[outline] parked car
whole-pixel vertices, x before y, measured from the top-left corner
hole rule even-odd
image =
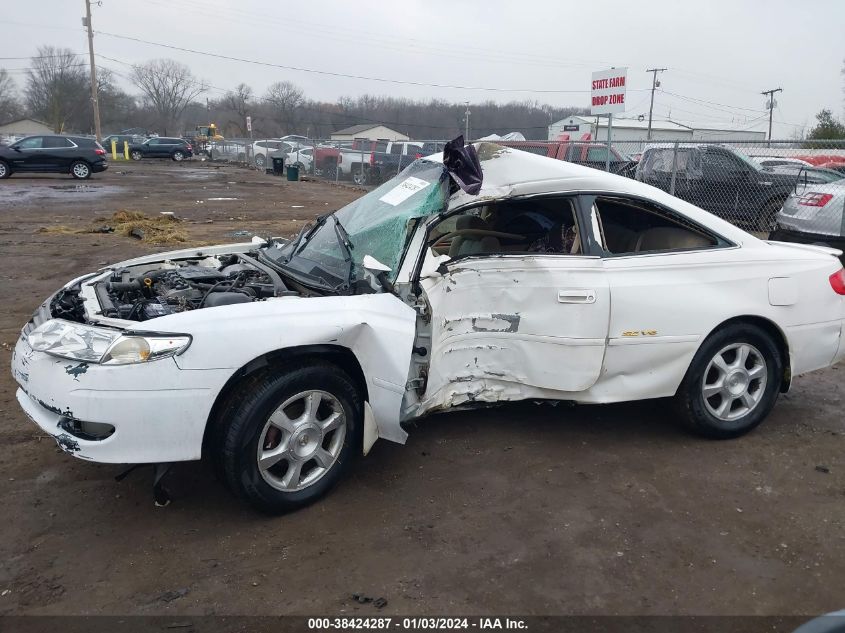
[[[92,173],[104,172],[108,167],[105,149],[93,138],[59,135],[40,135],[26,137],[6,147],[0,147],[0,179],[9,178],[13,173],[36,172],[67,173],[77,179],[88,179]]]
[[[773,173],[790,176],[795,178],[798,184],[823,184],[837,181],[843,179],[843,174],[833,170],[819,167],[805,166],[797,164],[782,164],[780,165],[765,167],[764,169]]]
[[[127,143],[129,146],[141,144],[146,140],[145,137],[138,135],[133,135],[115,134],[104,137],[102,141],[102,146],[106,148],[107,152],[111,152],[111,144],[114,140],[117,153],[123,153],[124,149],[124,143]]]
[[[831,365],[845,358],[845,271],[830,248],[763,241],[697,207],[631,179],[483,142],[476,147],[483,179],[473,191],[437,158],[423,158],[377,189],[313,223],[296,237],[157,253],[117,263],[69,281],[38,308],[16,342],[12,360],[18,402],[30,418],[66,452],[90,462],[162,464],[206,457],[231,489],[263,511],[280,512],[310,503],[329,490],[350,469],[355,454],[367,454],[377,439],[405,443],[407,422],[431,413],[514,401],[602,403],[672,397],[678,420],[697,433],[714,438],[736,438],[760,425],[795,376]],[[565,416],[562,409],[549,409],[548,416]]]
[[[784,157],[752,156],[751,159],[758,163],[764,168],[779,166],[794,165],[807,167],[812,166],[812,163],[802,159],[796,158]]]
[[[606,144],[593,141],[497,141],[498,144],[543,156],[554,158],[602,170],[606,170],[608,149]],[[636,165],[634,160],[611,145],[610,154],[610,172],[619,174],[632,176]]]
[[[193,153],[192,145],[187,141],[181,138],[171,137],[152,137],[139,144],[131,144],[129,148],[130,159],[138,161],[144,158],[170,158],[174,161],[179,162],[192,157]]]
[[[253,153],[255,166],[261,169],[265,168],[267,164],[268,156],[271,158],[275,155],[280,155],[286,157],[289,152],[303,146],[298,141],[287,141],[279,139],[267,139],[253,142]]]
[[[636,179],[670,192],[674,180],[674,196],[692,203],[718,216],[742,224],[751,230],[770,231],[774,224],[776,215],[798,182],[797,172],[788,172],[765,169],[743,154],[726,146],[707,144],[683,144],[678,147],[676,160],[673,145],[653,145],[645,149],[636,169]]]
[[[351,178],[356,185],[363,186],[368,184],[372,181],[371,166],[372,153],[384,153],[391,142],[385,139],[379,140],[355,139],[350,147],[340,147],[338,152],[336,169],[338,178]]]
[[[788,197],[777,217],[777,225],[770,235],[772,240],[829,246],[845,251],[845,176],[841,175],[839,180],[823,184],[801,182],[796,188],[795,192]]]
[[[312,155],[312,148],[308,147],[304,147],[291,150],[287,155],[286,162],[286,166],[295,166],[303,173],[310,172],[313,160]]]

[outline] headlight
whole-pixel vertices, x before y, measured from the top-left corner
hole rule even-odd
[[[182,352],[190,345],[191,337],[184,335],[174,335],[151,333],[125,335],[116,330],[90,326],[54,319],[45,323],[29,333],[27,340],[30,346],[35,350],[70,359],[94,363],[113,364],[124,364],[146,362],[175,355]]]
[[[187,349],[191,341],[189,336],[146,335],[142,336],[132,335],[134,336],[124,336],[115,341],[103,356],[100,362],[104,364],[121,364],[145,362],[176,355]]]

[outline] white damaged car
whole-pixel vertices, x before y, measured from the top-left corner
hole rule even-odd
[[[45,301],[22,331],[12,362],[19,403],[31,419],[75,457],[98,462],[159,464],[207,457],[231,489],[263,511],[276,512],[297,508],[321,496],[344,474],[356,454],[366,454],[378,438],[405,443],[403,423],[433,412],[519,400],[603,403],[674,397],[678,419],[696,432],[714,438],[734,438],[758,426],[796,375],[830,366],[844,357],[845,274],[833,248],[762,241],[698,208],[635,180],[491,144],[460,149],[481,168],[480,190],[466,185],[457,162],[437,157],[417,160],[397,177],[340,210],[319,219],[295,239],[184,250],[125,261],[73,280]]]

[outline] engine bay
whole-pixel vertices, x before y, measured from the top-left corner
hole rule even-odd
[[[246,255],[230,254],[217,256],[183,260],[168,260],[156,265],[144,265],[115,269],[108,278],[94,284],[102,316],[127,320],[142,321],[185,311],[227,305],[260,301],[280,294],[278,276]],[[52,306],[54,311],[63,304],[59,301]]]

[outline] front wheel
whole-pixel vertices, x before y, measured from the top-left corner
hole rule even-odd
[[[266,162],[265,156],[260,154],[255,157],[255,166],[260,169],[264,169]]]
[[[229,405],[220,420],[228,426],[223,432],[219,456],[225,480],[230,489],[261,511],[276,514],[296,509],[315,501],[329,490],[343,475],[361,446],[363,423],[363,405],[356,386],[343,371],[330,364],[313,364],[279,373],[266,373],[251,382],[249,390]]]
[[[141,160],[143,156],[141,152],[136,150],[134,150],[130,152],[130,158],[135,161],[139,161]]]
[[[75,161],[71,166],[70,172],[74,179],[82,179],[82,180],[90,178],[91,174],[91,168],[86,162],[82,161]]]
[[[766,332],[750,324],[732,324],[709,337],[697,352],[675,397],[677,407],[686,426],[698,434],[717,439],[734,438],[749,432],[763,421],[776,402],[781,384],[784,360],[777,346]]]
[[[0,180],[8,178],[11,174],[11,170],[8,165],[8,164],[1,160],[0,161]]]

